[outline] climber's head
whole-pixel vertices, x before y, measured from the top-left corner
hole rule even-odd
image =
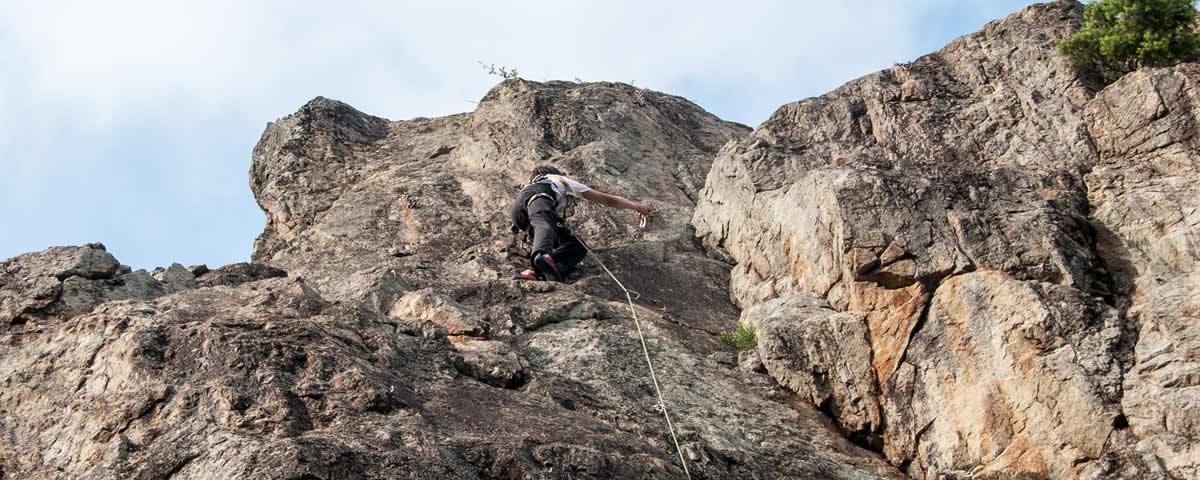
[[[534,168],[530,175],[530,182],[538,177],[545,175],[563,175],[563,173],[555,167],[547,165],[543,165]]]

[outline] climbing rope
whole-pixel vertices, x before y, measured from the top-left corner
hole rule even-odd
[[[625,293],[632,315],[640,341],[644,356],[656,394],[659,408],[662,412],[666,421],[670,435],[687,479],[691,479],[690,472],[678,440],[649,354],[646,340],[636,310],[631,293],[604,263],[587,244],[580,238],[580,242],[602,268],[610,277]],[[647,217],[641,216],[640,227],[645,228]]]

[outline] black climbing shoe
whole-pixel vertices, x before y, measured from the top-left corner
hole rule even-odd
[[[533,265],[537,271],[541,274],[548,280],[557,282],[561,282],[562,278],[552,257],[546,253],[537,253],[533,259]]]

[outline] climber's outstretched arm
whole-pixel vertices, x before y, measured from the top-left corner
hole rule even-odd
[[[620,196],[608,194],[594,190],[590,190],[582,193],[582,197],[592,202],[615,208],[633,210],[643,215],[647,216],[651,214],[651,209],[649,205],[644,203],[637,203]]]

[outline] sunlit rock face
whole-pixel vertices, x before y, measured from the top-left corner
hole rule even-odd
[[[1139,71],[1098,92],[1053,51],[1056,42],[1079,27],[1083,9],[1074,1],[1031,6],[918,60],[855,80],[825,95],[786,105],[750,134],[720,151],[692,217],[698,235],[714,255],[735,261],[730,289],[747,325],[760,325],[759,353],[769,374],[828,413],[852,437],[881,451],[890,462],[916,478],[1190,478],[1199,475],[1196,427],[1200,422],[1196,361],[1198,331],[1195,267],[1200,256],[1200,169],[1197,134],[1198,65]]]

